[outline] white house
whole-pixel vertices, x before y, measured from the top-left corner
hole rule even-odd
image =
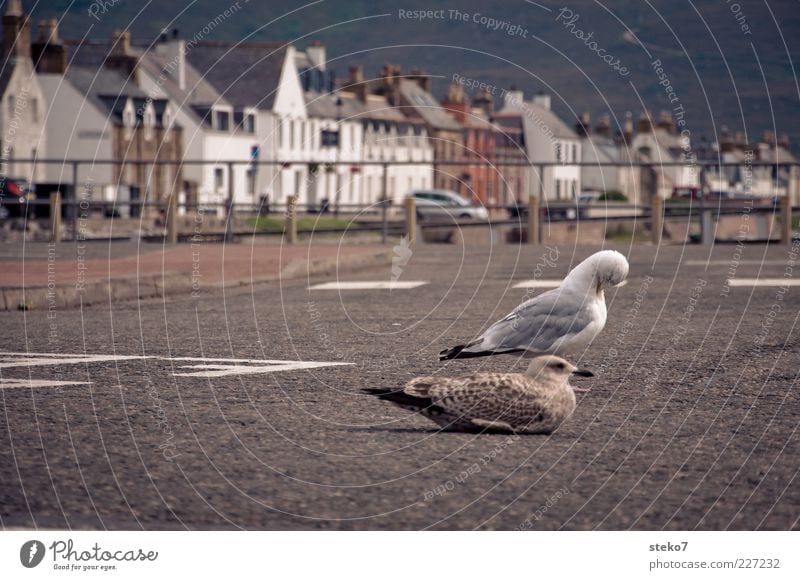
[[[259,170],[251,162],[260,157],[262,145],[258,135],[258,109],[247,105],[235,105],[218,92],[216,88],[188,62],[187,57],[195,48],[195,43],[179,38],[176,30],[169,38],[165,33],[151,49],[140,54],[139,85],[151,99],[168,99],[176,111],[174,122],[183,127],[184,155],[188,162],[183,169],[188,188],[197,190],[187,192],[190,199],[204,206],[216,207],[219,213],[231,197],[228,160],[239,162],[233,166],[233,201],[237,204],[254,204],[260,202],[256,176]],[[203,164],[191,163],[202,160]]]
[[[109,111],[87,97],[70,79],[81,73],[77,68],[73,68],[69,75],[62,73],[39,73],[38,78],[43,91],[46,107],[46,133],[49,137],[47,157],[53,160],[85,159],[98,162],[80,166],[78,178],[81,183],[92,183],[101,188],[113,187],[113,165],[103,162],[113,160],[113,127]],[[50,183],[71,183],[73,179],[70,166],[55,163],[44,165],[43,181]],[[96,76],[92,72],[86,71],[90,78]]]
[[[522,91],[507,91],[504,106],[498,113],[498,117],[517,116],[521,118],[524,131],[524,139],[527,157],[533,166],[540,162],[553,164],[545,168],[542,182],[546,199],[557,200],[572,200],[581,192],[581,177],[580,166],[574,164],[582,159],[581,144],[579,136],[556,115],[551,110],[550,95],[537,95],[530,101],[525,101]],[[530,176],[532,180],[539,181],[539,177],[535,173]],[[535,191],[539,188],[535,186],[530,190]]]
[[[254,159],[276,163],[272,165],[253,165],[254,199],[266,198],[272,203],[284,204],[290,194],[298,196],[301,204],[317,202],[312,198],[319,190],[308,187],[310,173],[316,168],[308,160],[324,158],[323,131],[328,131],[320,122],[308,119],[303,88],[298,74],[296,49],[291,45],[278,43],[233,43],[202,41],[193,45],[186,55],[189,61],[235,111],[254,114],[255,141],[259,144]]]
[[[8,0],[3,20],[3,65],[0,74],[0,163],[0,172],[3,176],[23,178],[32,182],[40,181],[44,175],[44,165],[18,161],[16,159],[32,159],[44,157],[46,152],[46,135],[44,130],[45,100],[35,72],[31,54],[30,19],[22,12],[21,0]]]
[[[648,180],[647,175],[642,175],[643,190],[640,195],[646,196],[648,187],[664,199],[670,197],[676,188],[693,188],[699,185],[699,167],[696,162],[698,157],[692,148],[689,133],[679,134],[672,123],[665,120],[654,127],[649,113],[642,113],[638,121],[636,135],[632,138],[631,151],[639,161],[652,163],[651,185],[647,186]],[[678,165],[664,165],[664,163],[678,163]]]
[[[433,149],[428,139],[427,129],[424,123],[411,120],[390,103],[386,96],[371,93],[369,81],[364,80],[362,67],[356,66],[350,68],[350,76],[343,88],[335,92],[306,91],[307,111],[312,118],[317,118],[323,123],[339,125],[346,137],[338,152],[329,153],[351,164],[340,168],[342,187],[338,189],[340,199],[352,204],[371,205],[386,197],[398,205],[409,191],[432,188],[433,184]],[[384,162],[386,162],[386,191],[384,192]],[[360,160],[368,162],[361,165]]]
[[[581,182],[583,190],[606,192],[616,191],[625,195],[630,203],[639,203],[639,174],[638,167],[631,165],[631,155],[628,143],[632,137],[633,125],[629,113],[626,117],[622,132],[615,137],[612,133],[611,118],[607,114],[600,118],[593,128],[588,113],[584,113],[580,121],[576,126],[576,132],[581,138],[581,162],[585,164],[581,166]]]

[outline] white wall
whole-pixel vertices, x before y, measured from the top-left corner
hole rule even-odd
[[[0,104],[0,138],[2,142],[2,154],[5,155],[9,148],[13,146],[13,157],[17,159],[29,159],[35,156],[42,158],[46,156],[46,141],[45,125],[46,101],[30,60],[17,58],[7,61],[4,66],[14,66]],[[35,168],[29,163],[21,163],[8,159],[4,165],[6,176],[24,178],[34,182],[41,181],[44,176],[44,167],[38,164]]]
[[[47,157],[60,160],[78,159],[113,160],[113,124],[106,114],[98,108],[60,74],[39,74],[38,78],[46,104],[45,132],[48,136]],[[84,182],[91,180],[96,187],[113,186],[117,185],[113,180],[113,166],[108,164],[97,164],[89,166],[83,164],[79,170],[79,181]],[[72,183],[73,178],[70,167],[59,164],[45,164],[43,168],[42,181],[50,183]]]

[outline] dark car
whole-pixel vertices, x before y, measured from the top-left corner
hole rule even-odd
[[[26,215],[29,206],[27,202],[35,198],[36,191],[35,186],[26,180],[18,178],[0,177],[0,209],[0,217],[21,217]]]

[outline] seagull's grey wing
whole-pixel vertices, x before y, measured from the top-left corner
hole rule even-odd
[[[523,427],[551,419],[547,401],[542,388],[531,387],[532,379],[520,374],[480,373],[461,379],[452,379],[447,383],[440,383],[432,386],[429,391],[432,401],[452,415],[466,419],[478,419],[482,421],[503,422],[515,427]]]
[[[534,297],[522,304],[506,317],[493,324],[469,349],[477,351],[484,350],[498,351],[514,349],[521,349],[542,352],[549,352],[558,340],[576,335],[593,322],[591,310],[585,307],[582,301],[576,300],[571,296],[562,298],[559,288]]]

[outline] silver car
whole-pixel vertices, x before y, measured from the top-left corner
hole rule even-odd
[[[408,194],[415,198],[416,211],[418,219],[434,221],[451,221],[461,219],[468,219],[486,221],[490,218],[485,207],[474,205],[455,192],[444,190],[420,190]]]

